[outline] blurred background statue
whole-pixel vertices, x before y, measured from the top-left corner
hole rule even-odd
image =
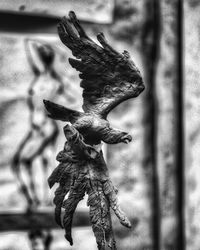
[[[40,161],[42,170],[44,175],[44,179],[47,179],[48,173],[48,168],[50,168],[49,150],[53,150],[59,133],[59,128],[57,123],[53,120],[47,119],[47,115],[44,111],[43,104],[39,100],[45,98],[49,98],[52,100],[58,100],[62,97],[73,102],[76,100],[64,91],[67,89],[67,83],[63,81],[63,77],[59,75],[54,66],[56,53],[60,53],[57,48],[52,45],[44,43],[44,41],[29,39],[24,39],[25,49],[28,61],[34,76],[28,88],[27,105],[30,113],[29,116],[29,130],[19,145],[12,159],[11,164],[13,170],[19,182],[21,191],[26,199],[27,205],[27,212],[30,213],[36,211],[39,206],[43,205],[47,206],[51,204],[51,200],[49,199],[46,181],[44,181],[43,190],[45,197],[39,198],[37,185],[35,181],[34,174],[35,163],[38,159]],[[50,230],[44,231],[38,230],[31,230],[29,235],[32,245],[32,249],[36,250],[40,249],[39,245],[41,245],[43,249],[49,249],[52,238]],[[51,78],[54,80],[47,81]],[[26,177],[24,181],[24,173]]]
[[[21,186],[21,190],[25,196],[28,203],[28,209],[31,209],[40,203],[37,193],[33,177],[33,165],[35,160],[39,158],[42,163],[43,170],[46,177],[48,175],[47,172],[49,158],[46,154],[46,150],[49,148],[54,147],[59,131],[57,123],[53,120],[48,120],[42,104],[39,100],[42,98],[49,98],[53,100],[58,100],[62,96],[69,100],[73,98],[64,92],[67,84],[68,83],[64,83],[62,76],[59,75],[54,67],[55,54],[58,53],[52,45],[46,44],[42,41],[39,40],[25,39],[25,48],[29,64],[33,72],[34,77],[29,86],[27,100],[27,104],[30,112],[29,121],[29,130],[19,145],[12,161],[12,168],[15,172]],[[24,166],[24,170],[27,171],[27,175],[30,179],[29,185],[24,183],[21,173],[21,166]],[[48,77],[52,78],[55,80],[47,82]],[[45,184],[43,188],[48,188]],[[46,200],[48,206],[48,200]]]

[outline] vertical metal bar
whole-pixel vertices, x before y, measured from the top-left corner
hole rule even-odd
[[[183,143],[183,36],[182,23],[183,19],[182,4],[182,0],[172,1],[163,0],[161,2],[162,20],[162,39],[161,56],[159,62],[159,67],[157,87],[159,109],[158,116],[159,121],[158,126],[159,133],[157,146],[158,148],[158,158],[160,183],[160,193],[161,231],[161,249],[166,250],[170,249],[181,250],[185,248],[184,237],[184,169],[183,152],[184,148]]]
[[[155,222],[154,227],[154,249],[159,250],[160,250],[161,230],[161,223],[160,202],[160,198],[159,177],[158,171],[157,156],[157,139],[158,133],[157,126],[158,122],[157,115],[157,102],[155,85],[158,66],[158,62],[160,53],[160,41],[161,31],[160,4],[160,0],[154,0],[153,3],[153,45],[154,45],[152,49],[154,54],[153,60],[154,68],[154,80],[153,78],[154,84],[153,92],[154,94],[154,125],[153,123],[154,131],[153,145],[154,147],[154,158],[153,179],[152,177],[153,185],[153,216],[153,221]]]
[[[183,78],[184,71],[183,64],[183,1],[179,0],[178,2],[177,19],[178,17],[177,28],[177,38],[178,36],[177,43],[178,41],[177,48],[177,60],[178,66],[177,71],[178,75],[177,79],[178,89],[177,93],[175,93],[177,98],[177,112],[178,116],[177,125],[177,151],[176,149],[177,157],[177,170],[176,174],[177,182],[177,199],[178,225],[177,246],[179,246],[179,249],[184,250],[185,248],[185,217],[184,212],[185,208],[184,185],[184,122],[183,97],[184,93],[183,84],[184,79]]]
[[[160,250],[160,237],[161,239],[160,231],[160,200],[159,181],[157,161],[157,122],[157,109],[156,86],[156,80],[157,68],[160,51],[160,35],[161,31],[160,10],[160,5],[159,0],[147,0],[145,8],[146,13],[145,14],[146,20],[143,28],[143,32],[142,41],[144,53],[144,59],[146,68],[146,72],[147,92],[145,100],[146,100],[146,109],[145,117],[151,124],[149,128],[146,133],[146,145],[149,145],[149,156],[151,171],[152,193],[152,232],[153,250]]]

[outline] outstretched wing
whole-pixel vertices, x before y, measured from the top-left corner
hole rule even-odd
[[[125,100],[138,96],[144,89],[144,87],[141,75],[138,69],[130,58],[129,54],[126,50],[121,54],[114,50],[106,41],[103,33],[98,34],[97,38],[101,45],[97,45],[94,41],[89,38],[77,19],[74,12],[70,11],[69,14],[69,21],[65,16],[58,26],[58,31],[61,41],[71,50],[73,55],[79,60],[69,58],[69,62],[73,68],[81,72],[80,77],[82,80],[80,84],[83,89],[83,111],[90,113],[95,113],[105,118],[112,109]]]
[[[45,107],[48,112],[48,116],[53,119],[58,120],[64,121],[68,121],[72,123],[76,122],[76,120],[82,116],[83,116],[83,112],[82,114],[81,112],[69,109],[61,105],[59,105],[50,101],[46,100],[43,100]]]

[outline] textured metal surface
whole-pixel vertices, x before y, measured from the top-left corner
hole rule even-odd
[[[58,25],[58,33],[60,38],[64,45],[70,49],[75,57],[80,60],[69,58],[69,62],[71,66],[81,73],[79,76],[81,80],[80,85],[83,89],[83,103],[82,107],[84,112],[79,112],[57,104],[45,99],[44,104],[48,112],[48,116],[53,119],[71,123],[71,125],[67,125],[63,128],[66,141],[63,151],[58,154],[57,159],[60,163],[54,170],[49,178],[49,183],[50,189],[55,183],[59,183],[59,187],[56,189],[54,201],[55,206],[55,218],[57,223],[65,229],[65,237],[72,246],[73,242],[71,231],[73,215],[80,200],[82,200],[85,194],[88,194],[88,200],[87,204],[90,208],[90,219],[97,244],[98,250],[104,250],[108,247],[113,250],[117,250],[113,230],[110,212],[111,207],[122,225],[131,229],[131,223],[127,217],[122,211],[119,205],[117,197],[117,191],[110,179],[108,169],[101,150],[101,141],[109,144],[128,143],[133,139],[128,133],[112,128],[107,119],[108,114],[117,106],[126,100],[137,97],[145,89],[141,74],[139,70],[131,59],[129,54],[126,50],[121,54],[115,50],[106,40],[103,33],[98,34],[97,38],[101,46],[93,42],[88,36],[76,17],[75,13],[71,11],[69,13],[70,22],[64,17]],[[65,214],[61,221],[61,207],[65,208]],[[69,193],[66,200],[63,199]]]

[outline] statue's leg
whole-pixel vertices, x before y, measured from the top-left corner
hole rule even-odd
[[[50,135],[46,136],[46,138],[49,142],[43,150],[41,154],[41,160],[42,168],[44,175],[45,180],[48,179],[49,175],[49,171],[51,162],[49,158],[48,152],[46,151],[50,150],[53,151],[55,147],[55,145],[58,135],[59,131],[57,123],[54,121],[52,121],[52,131]],[[48,185],[46,185],[46,181],[44,181],[43,189],[44,191],[45,196],[44,199],[44,203],[47,205],[49,205],[50,201],[50,197],[49,197],[45,194],[49,194]]]
[[[30,130],[25,137],[21,142],[18,147],[17,150],[14,155],[11,161],[11,167],[16,176],[17,179],[19,183],[21,192],[22,192],[26,199],[28,204],[32,204],[33,202],[32,198],[30,194],[29,190],[22,177],[22,173],[21,164],[22,164],[21,159],[21,155],[23,150],[26,146],[26,145],[29,141],[32,135],[32,131]]]
[[[23,163],[28,174],[30,190],[33,198],[33,207],[37,207],[40,203],[40,201],[36,190],[37,190],[35,183],[34,177],[34,173],[33,168],[34,159],[30,159],[23,162]],[[31,209],[32,209],[32,207],[28,208]]]

